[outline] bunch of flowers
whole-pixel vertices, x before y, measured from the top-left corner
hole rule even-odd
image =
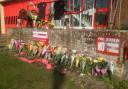
[[[86,55],[75,50],[73,50],[69,55],[68,53],[68,49],[65,47],[58,46],[54,47],[52,47],[48,45],[47,46],[44,42],[36,41],[30,41],[26,43],[25,43],[22,41],[12,39],[9,46],[9,49],[16,50],[20,53],[21,52],[25,52],[29,55],[34,57],[35,58],[44,58],[48,60],[50,60],[55,64],[59,65],[64,68],[66,67],[70,67],[70,70],[72,67],[72,69],[74,68],[78,70],[80,70],[81,73],[86,74],[92,74],[97,76],[101,76],[106,74],[108,70],[108,64],[105,59],[106,58],[101,57],[95,58],[97,59],[91,59],[93,58],[89,57]]]

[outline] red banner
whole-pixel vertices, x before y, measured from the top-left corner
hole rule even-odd
[[[97,37],[96,44],[96,48],[97,52],[105,54],[107,54],[115,56],[120,56],[120,39],[116,37]]]
[[[48,44],[48,36],[47,32],[39,31],[33,31],[33,36],[32,36],[34,41],[35,40],[36,40],[44,42],[47,44]]]

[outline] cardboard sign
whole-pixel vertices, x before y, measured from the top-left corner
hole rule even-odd
[[[111,37],[97,37],[96,44],[96,48],[97,52],[105,54],[107,54],[115,56],[119,56],[120,54],[120,39],[119,38]]]
[[[33,31],[33,36],[32,36],[34,40],[42,41],[43,42],[48,43],[48,36],[47,32],[39,31]]]

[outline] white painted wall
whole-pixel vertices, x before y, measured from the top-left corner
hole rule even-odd
[[[5,27],[4,14],[4,8],[2,4],[0,4],[0,18],[1,22],[0,20],[1,24],[0,22],[1,27],[0,25],[1,29],[1,33],[0,31],[1,34],[5,34]]]

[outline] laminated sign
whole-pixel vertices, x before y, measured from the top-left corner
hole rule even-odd
[[[96,44],[96,48],[97,52],[105,54],[107,54],[115,56],[119,56],[120,54],[120,39],[116,37],[97,37]]]
[[[48,36],[47,32],[39,31],[33,31],[33,37],[32,35],[33,39],[34,40],[41,41],[47,43],[48,43]]]

